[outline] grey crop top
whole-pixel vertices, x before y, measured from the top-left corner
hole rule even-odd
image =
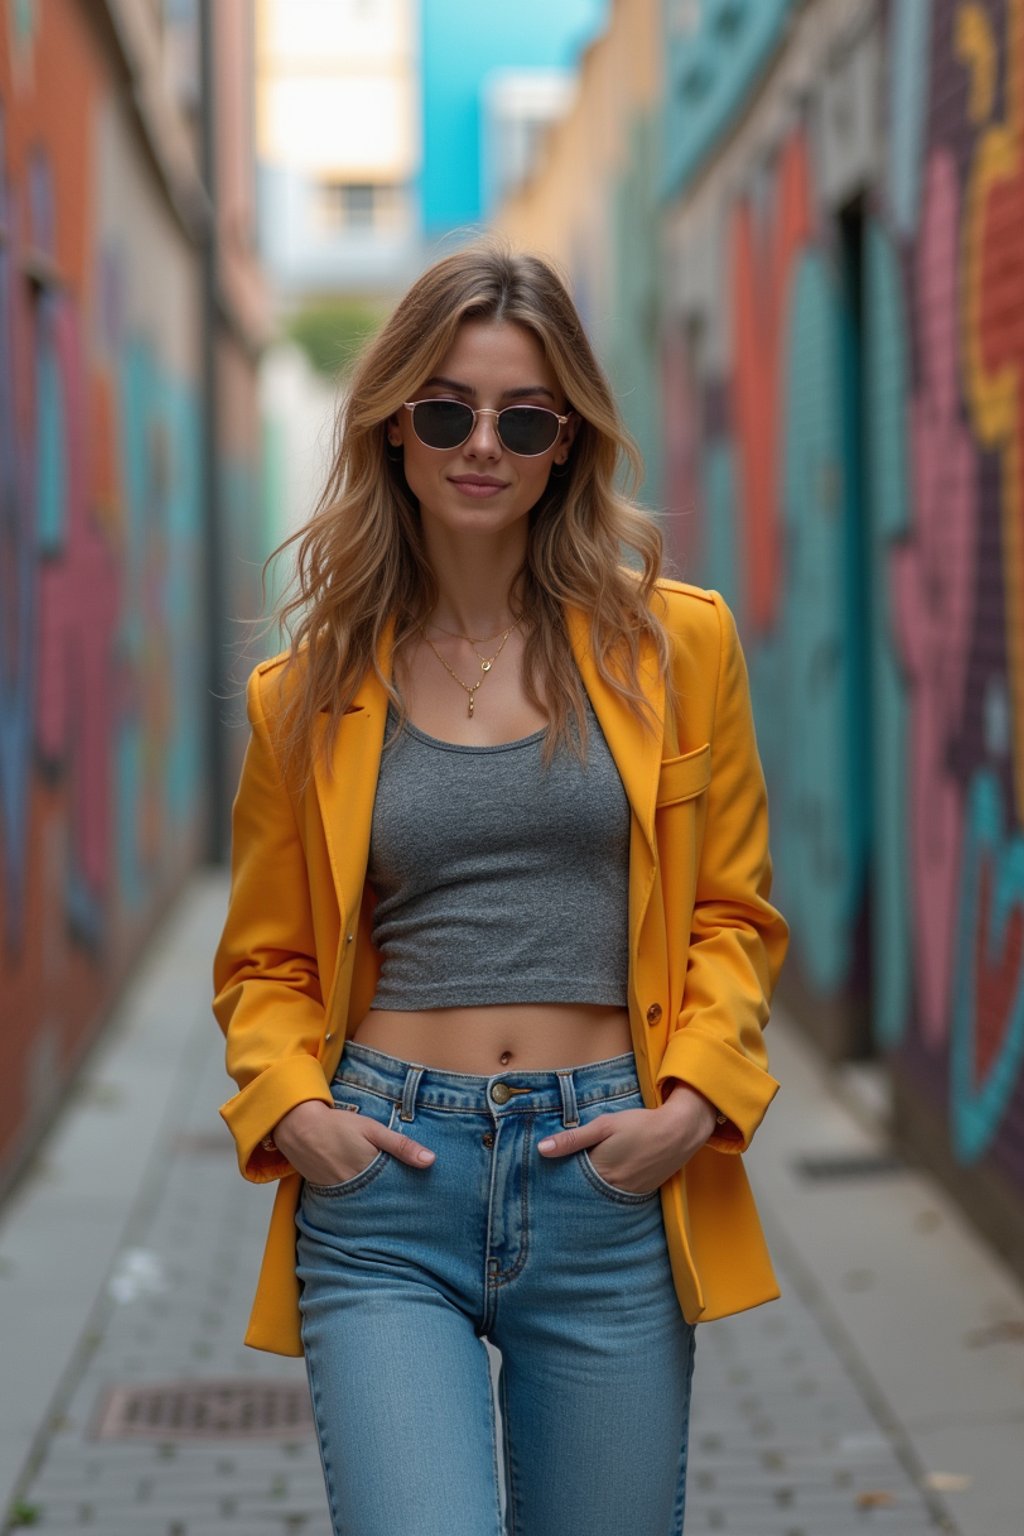
[[[585,1003],[625,1006],[627,1000],[629,808],[621,780],[596,718],[589,706],[587,766],[560,750],[546,770],[541,759],[544,731],[496,747],[467,747],[440,741],[407,724],[395,741],[396,716],[390,712],[372,819],[369,878],[377,897],[371,938],[382,957],[382,973],[371,1007],[407,1010],[506,1003]]]

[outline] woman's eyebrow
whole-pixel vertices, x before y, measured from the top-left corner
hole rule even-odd
[[[423,388],[440,387],[446,388],[456,393],[472,397],[477,393],[474,387],[444,376],[433,376],[424,382]],[[540,395],[544,395],[553,400],[555,395],[546,386],[537,385],[506,390],[500,398],[511,399]]]

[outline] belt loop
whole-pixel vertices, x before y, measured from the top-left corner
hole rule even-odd
[[[407,1072],[402,1096],[400,1117],[403,1122],[411,1122],[414,1118],[416,1096],[420,1080],[425,1069],[421,1066],[410,1065]]]
[[[580,1122],[574,1082],[572,1072],[557,1073],[561,1092],[563,1125],[567,1127],[577,1126]]]

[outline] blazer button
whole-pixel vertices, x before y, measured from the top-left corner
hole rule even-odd
[[[324,1036],[325,1043],[329,1043],[334,1037],[333,1032],[331,1031],[327,1031]]]
[[[646,1020],[649,1025],[656,1025],[661,1019],[663,1010],[660,1004],[654,1003],[648,1009],[646,1015]]]
[[[346,943],[351,944],[354,940],[354,935],[351,931],[346,934]]]

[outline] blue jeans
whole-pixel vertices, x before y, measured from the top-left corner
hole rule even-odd
[[[680,1536],[683,1520],[694,1331],[682,1315],[672,1280],[658,1193],[635,1194],[606,1183],[583,1151],[548,1160],[535,1150],[542,1137],[603,1114],[643,1106],[631,1053],[570,1069],[472,1075],[418,1066],[350,1040],[332,1087],[335,1102],[408,1134],[437,1153],[429,1169],[413,1168],[381,1151],[355,1176],[335,1186],[304,1185],[297,1216],[303,1342],[335,1536],[611,1536]],[[503,1434],[499,1448],[486,1339],[501,1353],[498,1387]],[[506,1499],[505,1526],[500,1505],[498,1454],[503,1460]]]

